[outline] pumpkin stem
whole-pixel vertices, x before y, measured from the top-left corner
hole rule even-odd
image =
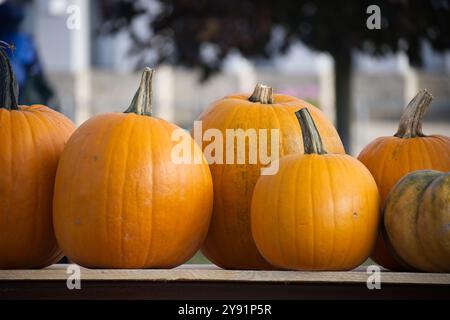
[[[295,113],[300,125],[302,133],[303,138],[304,150],[304,154],[325,154],[327,153],[323,145],[322,140],[313,119],[312,118],[308,109],[307,108],[303,108]]]
[[[4,108],[8,110],[18,110],[18,85],[11,65],[8,57],[6,53],[3,48],[4,46],[10,48],[8,49],[13,49],[14,47],[0,40],[0,98],[0,108]]]
[[[146,66],[142,74],[140,85],[134,96],[130,105],[128,109],[123,113],[134,113],[139,115],[143,115],[152,116],[152,79],[154,72],[154,70]]]
[[[273,88],[262,84],[257,84],[252,94],[249,98],[248,100],[252,102],[256,102],[264,104],[272,104],[273,102]]]
[[[431,103],[433,98],[431,94],[426,90],[421,90],[411,101],[405,109],[402,114],[400,120],[398,130],[394,136],[401,138],[406,138],[423,137],[425,136],[422,131],[422,120],[423,116]]]

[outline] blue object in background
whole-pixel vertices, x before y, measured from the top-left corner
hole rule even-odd
[[[14,46],[15,50],[5,49],[9,57],[16,76],[19,87],[19,104],[29,105],[38,103],[48,105],[54,109],[58,109],[54,93],[44,75],[43,69],[39,59],[35,44],[31,36],[20,31],[20,26],[25,14],[24,10],[22,5],[13,3],[10,0],[0,5],[0,40]]]

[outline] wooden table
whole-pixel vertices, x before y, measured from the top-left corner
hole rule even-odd
[[[317,272],[224,270],[211,265],[186,265],[170,270],[157,269],[135,270],[106,270],[81,268],[81,290],[68,290],[67,285],[67,265],[55,265],[39,270],[0,270],[0,299],[182,299],[229,299],[233,300],[246,299],[404,299],[450,299],[450,274],[408,273],[381,271],[381,290],[369,290],[366,285],[369,275],[364,267],[346,272]]]

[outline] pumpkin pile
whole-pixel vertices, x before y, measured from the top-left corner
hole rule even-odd
[[[249,152],[247,147],[244,156],[248,161],[244,164],[212,163],[210,167],[214,186],[214,202],[212,219],[208,234],[202,250],[205,256],[220,267],[231,269],[261,269],[272,268],[259,252],[251,233],[250,213],[254,187],[260,175],[261,163],[249,164],[247,156]],[[304,152],[301,130],[295,115],[296,110],[308,109],[316,123],[326,149],[333,153],[345,153],[343,145],[333,125],[319,109],[300,99],[286,95],[274,94],[271,87],[258,84],[251,96],[243,94],[228,96],[216,102],[201,115],[202,127],[204,131],[213,128],[219,130],[226,138],[226,131],[232,129],[279,130],[280,156]],[[231,152],[235,160],[239,157],[238,150],[234,148]],[[227,142],[224,138],[222,148],[226,148]],[[261,143],[258,135],[257,144]]]
[[[369,144],[356,159],[346,154],[336,129],[318,108],[295,97],[274,93],[271,87],[258,84],[252,94],[234,94],[217,101],[201,114],[201,141],[197,140],[195,128],[191,135],[175,125],[152,115],[152,68],[143,71],[140,85],[129,106],[123,113],[109,113],[92,117],[77,129],[69,119],[43,105],[17,106],[18,88],[10,62],[4,51],[0,49],[0,269],[47,267],[65,255],[72,261],[89,268],[173,268],[185,262],[201,249],[205,256],[224,269],[350,270],[364,262],[371,255],[376,262],[391,270],[416,270],[430,272],[450,272],[450,137],[436,135],[426,136],[421,129],[422,118],[432,99],[427,91],[420,91],[403,112],[397,133],[392,137],[381,137]],[[225,151],[225,160],[210,162],[211,146],[203,143],[208,129],[224,138],[214,142],[214,152]],[[261,159],[261,148],[267,144],[271,165]],[[269,175],[261,173],[275,163],[277,170]],[[243,133],[240,149],[237,136],[227,134],[236,131]],[[257,156],[252,160],[251,142],[257,145]],[[178,162],[180,150],[187,151]],[[271,134],[263,138],[261,131]],[[179,149],[181,139],[184,149]]]
[[[400,119],[398,130],[394,136],[377,138],[362,150],[358,158],[371,172],[379,188],[381,205],[383,206],[387,196],[393,187],[403,176],[414,171],[427,169],[445,172],[450,171],[450,138],[442,135],[425,135],[422,131],[422,119],[432,100],[432,95],[425,90],[421,90],[411,101],[405,109]],[[371,257],[374,261],[386,268],[393,270],[401,270],[405,268],[395,259],[387,248],[384,237],[380,232],[374,251]]]

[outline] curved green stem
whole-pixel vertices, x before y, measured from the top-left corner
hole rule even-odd
[[[307,108],[303,108],[295,113],[300,125],[302,133],[303,138],[304,150],[304,154],[325,154],[327,153],[323,145],[322,140],[319,133],[317,128]]]
[[[405,109],[402,114],[400,120],[398,129],[394,136],[401,138],[406,138],[423,137],[425,136],[422,131],[422,120],[423,116],[431,103],[433,98],[431,94],[426,90],[421,90],[411,101]]]
[[[18,85],[11,65],[8,57],[6,53],[0,45],[0,107],[9,110],[18,110]],[[3,42],[0,43],[0,44],[9,47],[7,48],[12,48],[11,46]]]
[[[134,96],[130,105],[128,109],[123,113],[134,113],[139,115],[143,115],[152,116],[152,81],[154,70],[146,66],[142,74],[140,85]]]

